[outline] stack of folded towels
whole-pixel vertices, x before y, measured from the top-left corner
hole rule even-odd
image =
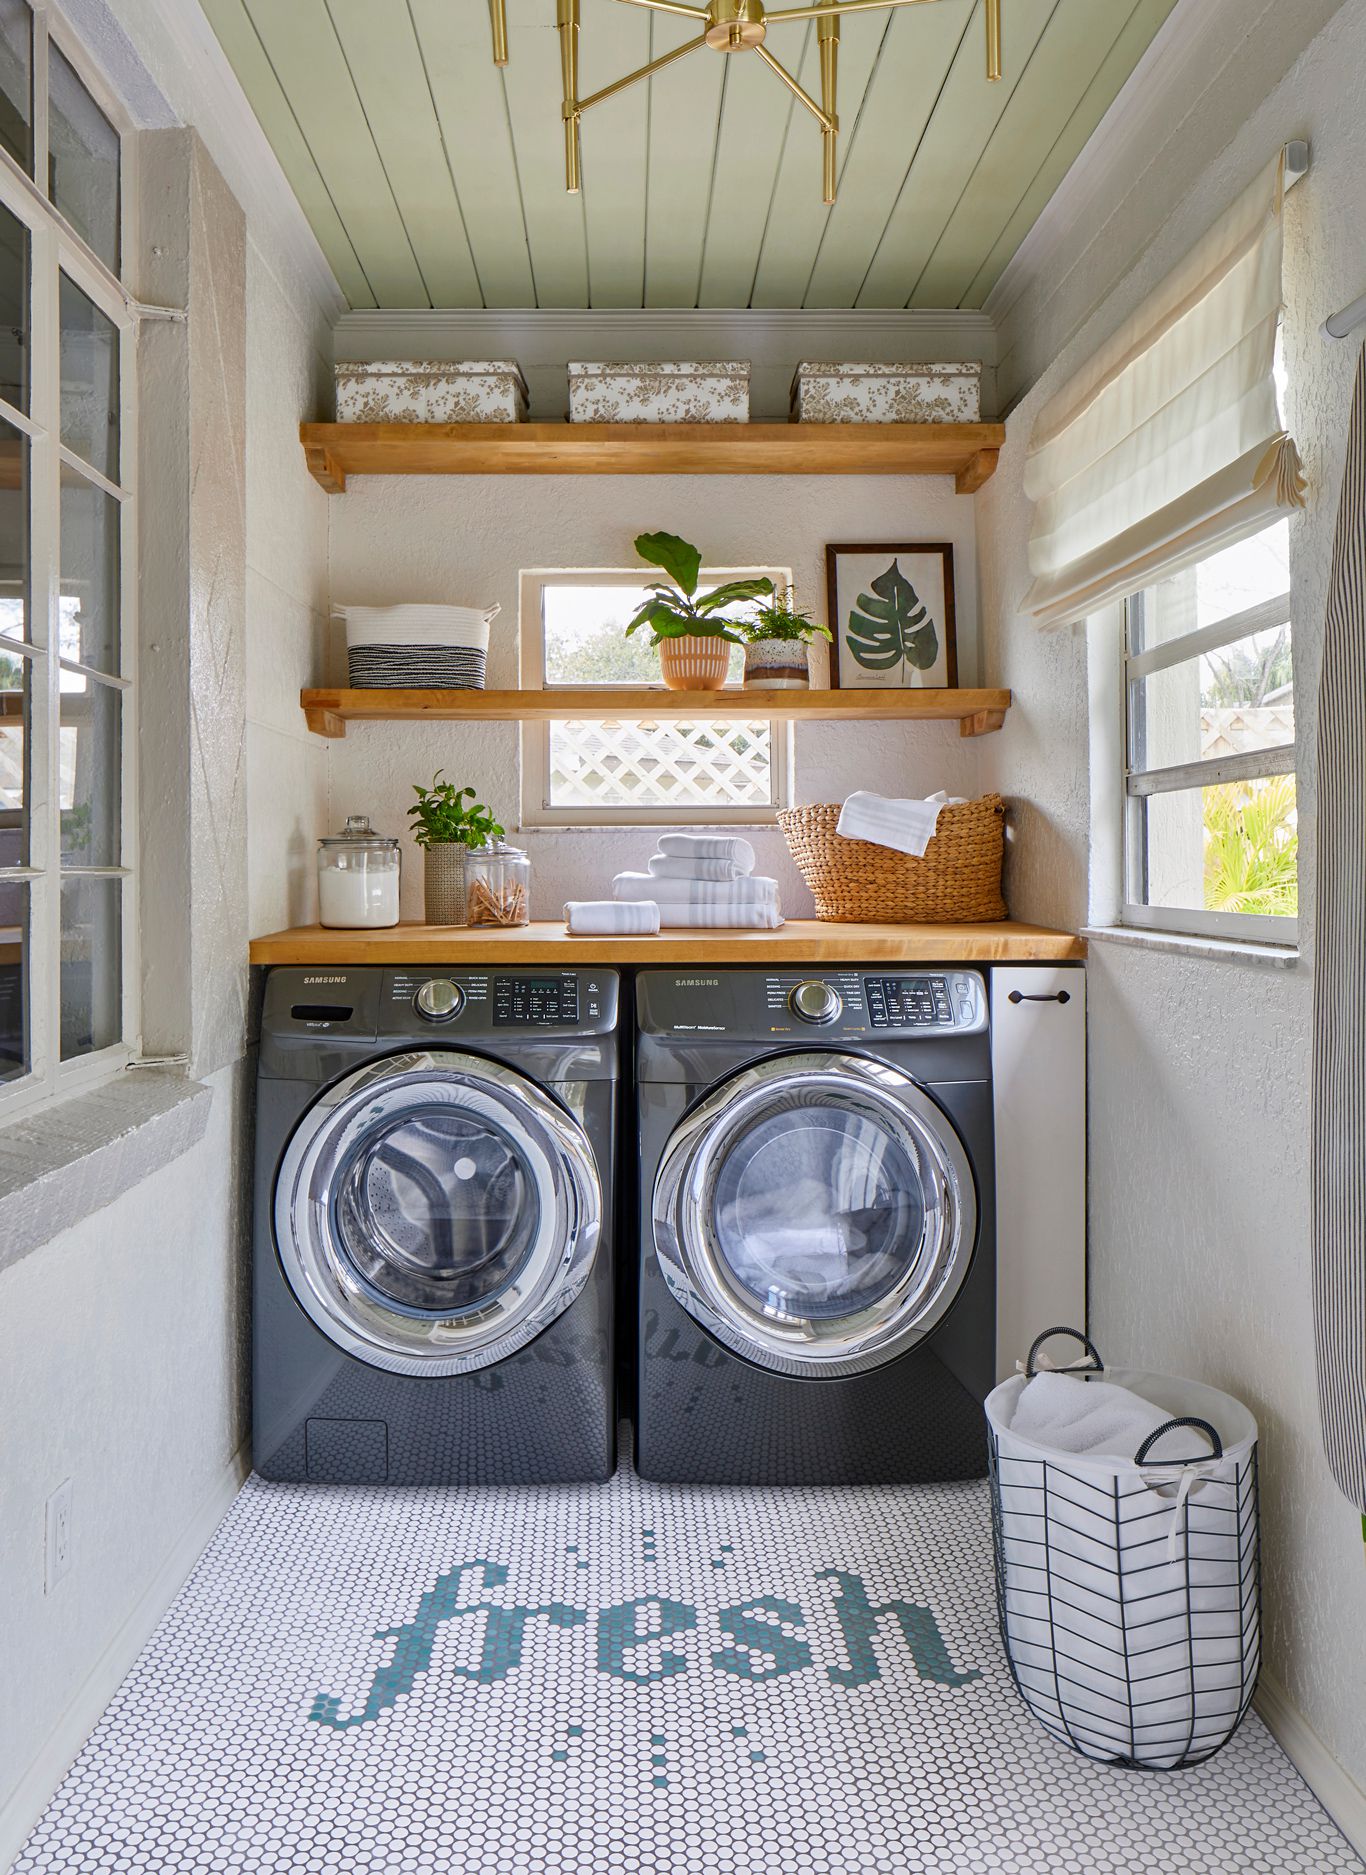
[[[751,844],[744,838],[671,832],[662,835],[646,872],[626,872],[615,876],[612,895],[617,904],[657,904],[661,926],[776,929],[784,923],[775,879],[754,875],[755,855]]]

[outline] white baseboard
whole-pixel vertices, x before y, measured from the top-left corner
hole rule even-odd
[[[1282,1685],[1263,1671],[1254,1705],[1258,1714],[1315,1795],[1360,1855],[1366,1858],[1366,1793],[1345,1770],[1316,1732],[1289,1699]]]
[[[110,1641],[0,1810],[0,1870],[8,1870],[33,1826],[141,1650],[184,1583],[250,1472],[249,1447],[245,1444],[228,1460],[204,1503],[181,1534],[135,1607]]]

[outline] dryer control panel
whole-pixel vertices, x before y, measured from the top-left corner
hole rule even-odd
[[[987,1016],[985,986],[976,972],[947,971],[867,977],[865,987],[870,1022],[874,1028],[926,1030],[941,1032],[974,1032],[986,1026]]]
[[[650,970],[638,977],[639,1019],[643,1033],[676,1037],[781,1039],[824,1044],[837,1039],[965,1036],[985,1033],[989,1026],[986,978],[977,970],[961,968],[825,968],[815,964],[778,972],[718,970],[706,976]]]

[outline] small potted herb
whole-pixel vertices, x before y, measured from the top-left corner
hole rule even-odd
[[[414,784],[415,802],[408,811],[415,842],[424,849],[424,916],[429,925],[462,925],[467,923],[465,865],[466,852],[503,836],[504,830],[487,807],[478,801],[473,787],[458,788],[442,779],[443,771],[437,771],[429,788]]]
[[[777,589],[770,598],[757,602],[741,626],[745,647],[744,683],[746,688],[809,689],[809,645],[814,635],[833,638],[828,628],[813,619],[810,613],[797,605],[794,588]]]
[[[665,687],[674,690],[720,690],[725,684],[732,645],[746,642],[735,621],[721,616],[728,607],[773,594],[773,582],[765,577],[733,581],[698,595],[701,551],[676,536],[658,531],[636,537],[635,547],[642,560],[661,569],[666,577],[650,583],[650,594],[625,629],[628,637],[645,625],[651,629],[653,645],[659,650],[661,674]]]

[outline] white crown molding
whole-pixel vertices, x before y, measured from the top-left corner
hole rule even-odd
[[[110,79],[139,128],[152,129],[179,122],[196,130],[247,216],[249,235],[273,269],[286,280],[291,273],[330,325],[345,309],[347,303],[298,200],[198,0],[52,0],[56,8]]]
[[[897,362],[978,360],[983,363],[983,408],[988,416],[995,410],[996,331],[989,317],[978,311],[791,309],[513,310],[355,311],[343,315],[334,331],[334,356],[340,361],[404,358],[516,357],[527,377],[533,415],[550,420],[564,415],[566,362],[579,358],[641,362],[662,358],[744,358],[751,363],[751,403],[756,416],[786,416],[790,381],[797,364],[806,357]]]
[[[1263,1670],[1255,1702],[1256,1711],[1316,1797],[1359,1854],[1366,1858],[1366,1792],[1353,1780],[1314,1729],[1293,1704],[1278,1681]]]
[[[1173,74],[1186,68],[1207,69],[1226,53],[1231,38],[1244,30],[1239,15],[1245,0],[1179,0],[987,296],[982,310],[999,330],[1033,282],[1049,276],[1061,251],[1079,225],[1091,225],[1104,208],[1121,197],[1152,151],[1170,134],[1170,81]]]

